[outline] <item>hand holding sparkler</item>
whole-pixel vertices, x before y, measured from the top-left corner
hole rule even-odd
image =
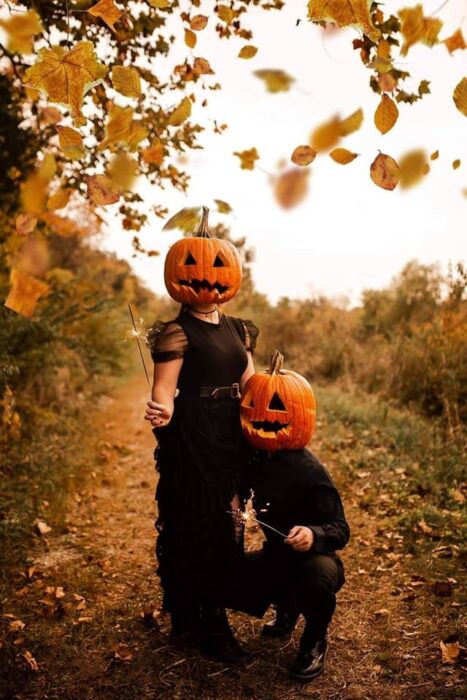
[[[309,527],[303,526],[294,526],[290,531],[284,543],[291,545],[294,550],[301,552],[307,551],[312,547],[314,540],[314,533]]]

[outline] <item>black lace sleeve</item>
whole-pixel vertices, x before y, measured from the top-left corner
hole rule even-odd
[[[245,335],[245,349],[253,353],[255,349],[259,332],[258,327],[250,320],[245,320],[241,319]]]
[[[188,341],[185,333],[181,326],[175,322],[165,322],[157,321],[149,330],[147,336],[147,344],[150,350],[152,358],[154,362],[165,362],[177,359],[182,358],[188,347]]]

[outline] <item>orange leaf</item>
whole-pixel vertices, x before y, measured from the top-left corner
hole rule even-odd
[[[114,24],[119,20],[123,13],[113,1],[114,0],[101,0],[87,11],[92,15],[100,18],[115,32]]]
[[[81,159],[85,154],[85,150],[82,137],[80,133],[70,127],[64,126],[57,126],[57,130],[59,134],[59,140],[61,149],[66,156],[71,159]]]
[[[240,152],[234,152],[234,154],[240,158],[241,164],[241,169],[253,170],[255,166],[255,161],[259,159],[259,155],[256,148],[251,149]]]
[[[142,150],[141,153],[143,160],[149,164],[153,164],[159,166],[162,164],[165,153],[164,145],[159,142],[154,142],[150,147]]]
[[[306,166],[314,160],[316,156],[316,151],[308,145],[302,145],[296,147],[292,153],[291,160],[297,165],[302,166]]]
[[[197,37],[195,33],[189,29],[185,29],[184,36],[185,43],[189,48],[193,49],[196,45],[197,41]]]
[[[87,178],[87,190],[88,196],[93,203],[97,205],[106,206],[117,202],[121,195],[115,191],[112,181],[107,175],[96,175]]]
[[[200,31],[204,29],[207,25],[208,21],[208,17],[203,15],[196,15],[191,19],[190,24],[190,28],[195,31]]]
[[[370,173],[371,178],[375,184],[384,189],[389,190],[394,190],[398,183],[400,174],[400,168],[396,161],[391,157],[385,154],[380,153],[371,164]]]
[[[457,169],[459,168],[461,164],[461,160],[459,159],[455,159],[452,164],[453,169]]]
[[[31,212],[25,212],[27,213],[22,213],[17,216],[15,224],[17,233],[21,235],[27,235],[33,232],[37,223],[37,219]]]
[[[245,59],[249,59],[253,58],[256,54],[258,50],[256,46],[250,45],[244,45],[246,46],[242,47],[238,55],[239,58]]]
[[[463,77],[457,85],[454,90],[453,95],[453,100],[458,110],[465,116],[467,116],[467,77]]]
[[[401,19],[401,33],[404,38],[404,43],[401,49],[401,56],[406,55],[411,47],[419,41],[431,46],[438,42],[438,35],[442,25],[442,21],[436,18],[424,17],[422,4],[410,8],[404,8],[398,11],[399,16]]]
[[[42,281],[37,279],[22,271],[13,268],[11,271],[10,280],[11,285],[9,293],[5,302],[6,307],[28,318],[32,317],[38,301],[40,297],[47,294],[49,290],[49,285]]]
[[[14,14],[9,19],[0,19],[0,26],[7,32],[7,46],[8,50],[14,53],[29,54],[33,53],[33,43],[35,35],[42,33],[42,27],[40,19],[36,12],[33,10],[23,13]]]
[[[404,154],[399,160],[400,172],[400,186],[405,189],[409,188],[420,182],[426,173],[427,157],[423,150],[417,149]]]
[[[229,7],[225,5],[217,5],[217,12],[220,19],[228,24],[231,23],[235,15],[233,10]]]
[[[290,87],[295,80],[295,79],[282,70],[278,69],[262,69],[253,72],[255,76],[264,81],[267,91],[274,94],[280,92],[284,92],[289,91]]]
[[[284,172],[276,179],[275,184],[274,191],[276,199],[280,206],[285,209],[289,209],[294,207],[301,203],[305,197],[308,191],[308,179],[309,171],[298,168],[294,168]]]
[[[371,0],[309,0],[308,5],[308,16],[311,21],[316,22],[328,21],[336,24],[340,27],[354,27],[360,30],[375,42],[380,36],[380,32],[375,26],[372,21],[370,12]]]
[[[348,150],[343,148],[335,148],[329,154],[332,159],[336,162],[343,165],[347,164],[353,161],[359,155]]]
[[[136,68],[116,65],[112,70],[112,86],[121,94],[127,97],[133,97],[138,98],[141,94],[141,83],[139,74]]]
[[[199,75],[206,74],[213,74],[214,72],[211,67],[207,59],[201,57],[197,57],[194,61],[193,67],[193,71]]]
[[[375,111],[374,120],[376,126],[381,133],[384,134],[391,130],[395,124],[398,118],[399,112],[395,102],[387,95],[383,93],[380,103]]]
[[[135,151],[140,141],[144,139],[147,135],[147,129],[141,120],[133,120],[133,109],[130,107],[123,107],[113,104],[110,109],[109,114],[109,118],[106,124],[106,136],[97,148],[101,150],[109,146],[124,145],[128,146],[131,151]]]
[[[63,189],[65,190],[60,190],[51,196],[49,198],[47,202],[47,210],[57,210],[62,209],[66,207],[70,198],[72,191],[71,189]]]
[[[191,102],[189,98],[185,97],[175,110],[170,114],[168,121],[169,125],[174,126],[179,126],[188,119],[191,115]]]
[[[452,35],[443,41],[447,48],[450,53],[452,53],[457,50],[461,50],[465,49],[467,45],[466,45],[461,29],[457,29]]]

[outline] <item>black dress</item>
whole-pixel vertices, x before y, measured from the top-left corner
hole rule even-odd
[[[251,321],[244,321],[221,314],[217,325],[204,321],[185,311],[173,322],[156,324],[147,336],[153,359],[156,363],[184,357],[178,383],[179,394],[174,401],[174,413],[168,426],[154,429],[158,444],[155,454],[159,479],[156,494],[159,514],[156,524],[159,533],[156,550],[159,566],[158,571],[164,591],[164,608],[170,612],[203,604],[223,606],[227,591],[234,582],[239,549],[232,517],[232,499],[242,492],[245,468],[249,458],[249,451],[241,433],[238,399],[226,398],[215,399],[200,397],[200,387],[224,387],[239,381],[247,366],[247,350],[253,351],[258,331]]]

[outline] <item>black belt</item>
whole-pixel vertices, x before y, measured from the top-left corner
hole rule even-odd
[[[230,386],[222,387],[214,387],[204,386],[200,387],[200,397],[217,399],[224,398],[238,399],[241,398],[240,388],[238,383],[234,383]]]

